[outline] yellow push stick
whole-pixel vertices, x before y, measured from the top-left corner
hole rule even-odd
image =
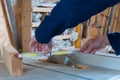
[[[27,57],[26,58],[32,57],[36,57],[40,54],[36,53],[24,53],[22,54],[14,54],[14,57],[19,58]]]
[[[21,54],[14,54],[14,57],[19,58],[23,58],[26,57],[24,58],[35,57],[40,56],[41,53],[25,53]],[[51,53],[51,55],[61,55],[68,54],[72,54],[73,50],[66,50],[62,51],[55,51]],[[47,55],[48,57],[49,55],[50,54]]]

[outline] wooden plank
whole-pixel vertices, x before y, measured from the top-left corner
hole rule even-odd
[[[59,36],[55,36],[54,39],[62,40],[65,39],[69,39],[70,37],[70,35],[57,35]]]
[[[0,47],[5,44],[10,44],[10,41],[7,29],[7,26],[5,18],[6,17],[4,13],[3,8],[1,1],[1,0],[0,1]]]
[[[80,64],[75,64],[75,67],[81,69],[87,69],[91,67],[86,65]]]
[[[31,33],[32,27],[32,5],[31,0],[22,0],[22,8],[23,6],[22,11],[22,45],[23,51],[27,51],[28,53],[29,49],[29,42],[31,38],[32,34],[31,36],[32,31]]]
[[[9,39],[11,44],[15,47],[16,47],[15,41],[13,36],[12,33],[11,27],[10,20],[8,13],[6,4],[4,0],[1,0],[1,2],[2,10],[1,8],[2,12],[0,12],[4,14],[3,15],[1,18],[3,21],[3,23],[1,25],[2,27],[6,27],[6,29],[8,36],[7,36]],[[3,25],[4,26],[2,26],[2,25]]]
[[[101,23],[103,27],[102,32],[103,36],[104,35],[106,34],[107,24],[109,19],[109,15],[111,8],[109,8],[105,10],[103,14],[103,16],[102,23]]]
[[[109,22],[110,13],[112,8],[108,8],[106,11],[106,18],[105,27],[104,25],[105,29],[104,34],[106,34],[108,22]]]
[[[32,11],[35,12],[52,12],[50,11],[54,8],[41,7],[38,8],[34,7]]]
[[[22,59],[15,58],[14,55],[15,53],[19,53],[18,52],[12,45],[7,45],[2,47],[2,53],[3,51],[2,55],[3,54],[2,58],[3,56],[3,61],[6,67],[12,76],[19,76],[23,74],[23,68],[22,63]]]
[[[118,4],[119,9],[118,10],[118,18],[116,24],[116,31],[119,32],[120,32],[120,26],[119,28],[120,24],[120,4]]]

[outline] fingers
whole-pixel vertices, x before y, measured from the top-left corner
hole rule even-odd
[[[88,43],[86,44],[84,45],[86,46],[83,46],[82,50],[80,50],[82,53],[93,54],[97,53],[95,52],[97,51],[104,48],[106,46],[102,45],[98,44],[100,45],[97,44],[92,44]]]
[[[48,46],[44,45],[42,45],[41,49],[42,47],[42,52],[45,56],[47,54],[45,53],[48,48]]]
[[[93,46],[87,46],[85,50],[83,51],[82,52],[82,53],[89,54],[95,54],[96,51],[100,49],[97,49]]]
[[[98,49],[96,49],[97,47],[95,42],[94,44],[94,39],[91,39],[87,41],[87,44],[86,42],[80,50],[80,52],[89,54],[90,53],[94,54]]]
[[[93,49],[93,47],[89,46],[86,48],[87,49],[82,52],[85,53],[91,53],[91,52]]]
[[[40,45],[36,40],[34,36],[30,41],[29,44],[29,50],[32,52],[38,52],[39,50],[39,45]]]
[[[49,48],[45,50],[44,53],[45,55],[51,52],[51,49]]]
[[[29,49],[32,53],[33,51],[33,46],[34,48],[33,43],[32,39],[31,38],[29,45]]]
[[[97,53],[95,52],[99,50],[100,49],[94,49],[89,53],[93,54]]]
[[[38,51],[42,51],[41,43],[40,45],[39,43]]]
[[[51,44],[47,44],[46,46],[46,44],[42,46],[42,51],[44,55],[45,55],[51,52],[52,46]]]
[[[86,42],[83,46],[82,48],[81,46],[80,52],[83,52],[87,49],[88,45]]]
[[[30,41],[29,46],[30,51],[33,52],[37,52],[42,51],[44,55],[45,53],[45,55],[49,53],[50,53],[50,52],[52,48],[52,43],[51,42],[47,44],[42,44],[36,41],[37,40],[33,37]]]
[[[92,48],[91,47],[92,42],[93,41],[89,40],[82,46],[84,47],[81,47],[80,52],[87,53],[89,53],[90,52]]]
[[[29,49],[32,53],[32,43],[30,41],[29,45]]]

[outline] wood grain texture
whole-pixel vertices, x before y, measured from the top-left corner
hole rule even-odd
[[[7,31],[9,24],[8,26],[7,20],[7,16],[4,11],[5,11],[3,7],[3,5],[2,0],[0,0],[0,49],[2,45],[10,44],[11,42],[9,36],[8,29]]]
[[[3,45],[2,50],[3,54],[2,52],[3,56],[2,54],[3,60],[3,61],[6,67],[12,76],[19,76],[23,74],[23,68],[22,63],[22,59],[15,58],[13,55],[16,53],[18,53],[18,52],[13,46],[10,45],[4,46]]]
[[[32,4],[31,0],[22,0],[22,45],[23,51],[29,51],[29,42],[32,37]]]
[[[8,12],[7,4],[5,0],[1,0],[3,11],[5,18],[4,16],[5,22],[6,27],[7,25],[6,29],[7,27],[7,31],[10,41],[10,42],[16,49],[16,45],[15,40],[13,36],[12,24],[11,23],[10,16]]]

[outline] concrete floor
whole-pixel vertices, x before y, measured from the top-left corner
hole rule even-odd
[[[34,60],[30,60],[26,61],[25,59],[24,63],[26,63],[22,66],[24,66],[24,74],[23,76],[11,77],[9,73],[1,61],[0,66],[0,80],[107,80],[111,78],[120,74],[120,71],[116,70],[109,69],[93,66],[92,66],[88,69],[84,69],[84,70],[71,67],[61,65],[57,64],[54,64],[43,62],[38,61]]]

